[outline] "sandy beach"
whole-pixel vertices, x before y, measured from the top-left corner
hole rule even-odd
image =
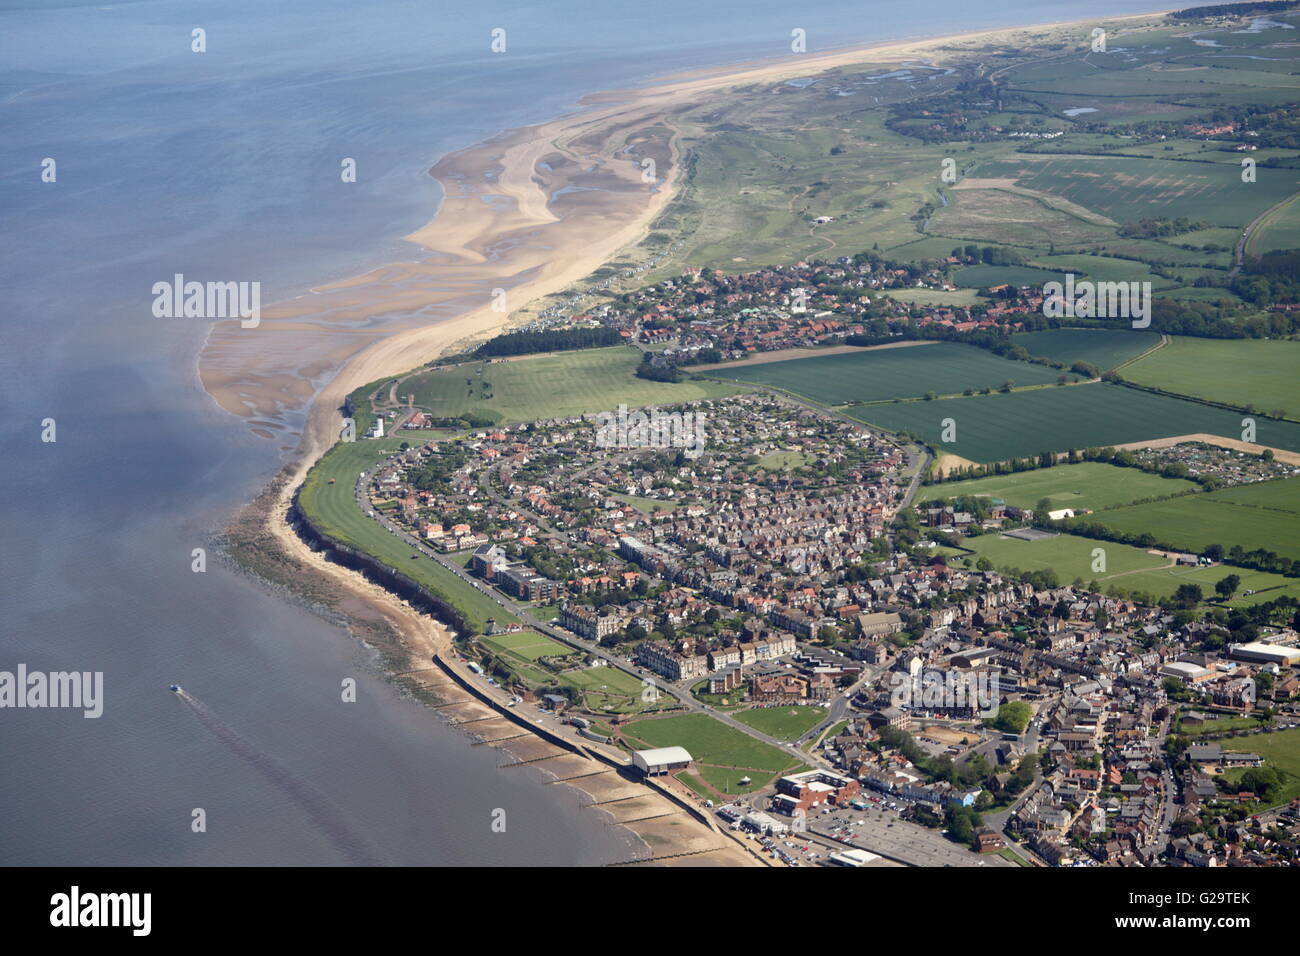
[[[505,290],[508,311],[560,290],[590,274],[626,246],[640,240],[675,192],[678,169],[676,143],[643,141],[626,150],[633,133],[654,126],[672,128],[672,114],[715,90],[804,76],[866,60],[885,62],[906,60],[935,50],[996,40],[1011,45],[1068,24],[1049,24],[889,42],[686,74],[642,89],[601,93],[584,98],[577,112],[543,124],[517,129],[444,157],[430,171],[447,195],[433,221],[406,237],[419,255],[319,289],[264,310],[259,328],[244,330],[236,320],[215,323],[198,361],[201,384],[222,408],[246,419],[261,437],[290,439],[282,414],[313,403],[298,449],[301,463],[308,466],[333,439],[338,404],[355,387],[426,363],[459,342],[484,336],[507,325],[510,312],[493,309],[493,289]],[[642,181],[643,158],[654,159],[658,182]],[[1153,16],[1146,14],[1108,20],[1116,23]]]

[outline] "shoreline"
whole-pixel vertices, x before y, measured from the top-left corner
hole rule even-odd
[[[510,311],[495,311],[481,292],[505,288],[515,308],[573,285],[643,237],[680,188],[678,137],[669,116],[706,93],[747,83],[778,81],[873,59],[907,58],[937,46],[1098,21],[1087,18],[877,43],[769,62],[693,71],[670,82],[583,96],[576,111],[544,123],[506,131],[484,142],[446,154],[429,171],[446,193],[432,221],[404,238],[419,247],[419,256],[311,290],[263,312],[263,326],[239,336],[239,321],[212,324],[196,362],[200,383],[220,407],[245,420],[261,438],[288,437],[277,419],[286,408],[307,409],[296,448],[262,495],[239,516],[254,518],[271,547],[293,567],[292,577],[315,577],[379,617],[396,635],[411,664],[451,655],[451,630],[357,573],[341,567],[307,545],[288,521],[293,494],[310,468],[335,443],[342,401],[357,387],[417,368],[457,346],[509,325]],[[650,188],[640,180],[640,163],[608,152],[620,129],[633,132],[655,122],[673,131],[658,149],[660,180]],[[772,865],[743,844],[723,848],[735,855],[730,864]],[[410,315],[415,325],[371,329],[374,319],[387,314]],[[1101,19],[1119,23],[1161,16],[1168,10]],[[565,186],[592,184],[600,199],[578,189],[559,197]],[[304,332],[321,346],[314,355],[300,347]],[[429,325],[429,308],[445,308],[448,317]],[[299,362],[291,373],[275,369],[275,361]],[[679,844],[666,835],[658,837],[677,853]],[[487,199],[504,196],[512,207]]]

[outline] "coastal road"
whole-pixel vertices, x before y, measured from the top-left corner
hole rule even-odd
[[[1243,267],[1246,248],[1250,238],[1256,229],[1269,217],[1274,213],[1300,197],[1300,192],[1290,196],[1271,206],[1252,220],[1244,229],[1237,243],[1234,254],[1234,264],[1228,275],[1229,279],[1234,278],[1238,275]]]

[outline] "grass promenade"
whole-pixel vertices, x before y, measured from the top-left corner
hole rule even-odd
[[[968,495],[998,498],[1015,507],[1033,509],[1044,497],[1050,501],[1052,509],[1086,509],[1091,511],[1125,504],[1145,498],[1166,496],[1197,488],[1196,483],[1187,480],[1166,478],[1131,468],[1126,468],[1099,462],[1084,462],[1009,474],[923,486],[918,493],[918,500]]]
[[[502,424],[617,410],[621,403],[633,408],[726,396],[746,390],[738,386],[706,381],[687,381],[675,384],[649,381],[634,376],[642,354],[632,347],[614,347],[524,357],[488,362],[478,361],[416,373],[401,385],[402,394],[414,393],[416,405],[441,419],[468,415]]]
[[[1043,366],[1004,359],[982,349],[962,344],[942,342],[931,345],[810,357],[721,370],[712,374],[744,382],[775,386],[824,404],[837,405],[852,402],[878,402],[901,398],[919,398],[930,392],[953,395],[966,389],[997,388],[1009,380],[1021,386],[1056,382],[1062,372]]]
[[[359,474],[397,450],[403,441],[414,443],[447,434],[421,432],[381,439],[338,443],[311,469],[299,493],[299,506],[318,529],[341,543],[357,548],[416,581],[432,593],[458,608],[472,628],[482,632],[489,617],[503,624],[517,620],[481,592],[426,555],[414,557],[412,548],[387,531],[358,507],[354,492]]]
[[[1252,406],[1267,412],[1282,410],[1292,420],[1300,419],[1300,342],[1283,340],[1243,339],[1236,340],[1172,337],[1168,345],[1124,369],[1123,377],[1136,383],[1212,401],[1243,407]]]
[[[1106,383],[1092,383],[1072,387],[1052,388],[923,402],[873,405],[847,410],[851,416],[888,430],[914,434],[938,450],[977,462],[992,462],[1075,448],[1100,447],[1203,432],[1240,440],[1242,429],[1240,413]],[[1255,425],[1257,443],[1300,452],[1300,424],[1260,418]],[[957,433],[954,442],[941,442],[945,419],[952,419]]]

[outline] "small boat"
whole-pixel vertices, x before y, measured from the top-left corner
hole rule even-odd
[[[181,689],[180,685],[172,683],[174,684],[169,685],[169,690],[174,693],[180,693]]]

